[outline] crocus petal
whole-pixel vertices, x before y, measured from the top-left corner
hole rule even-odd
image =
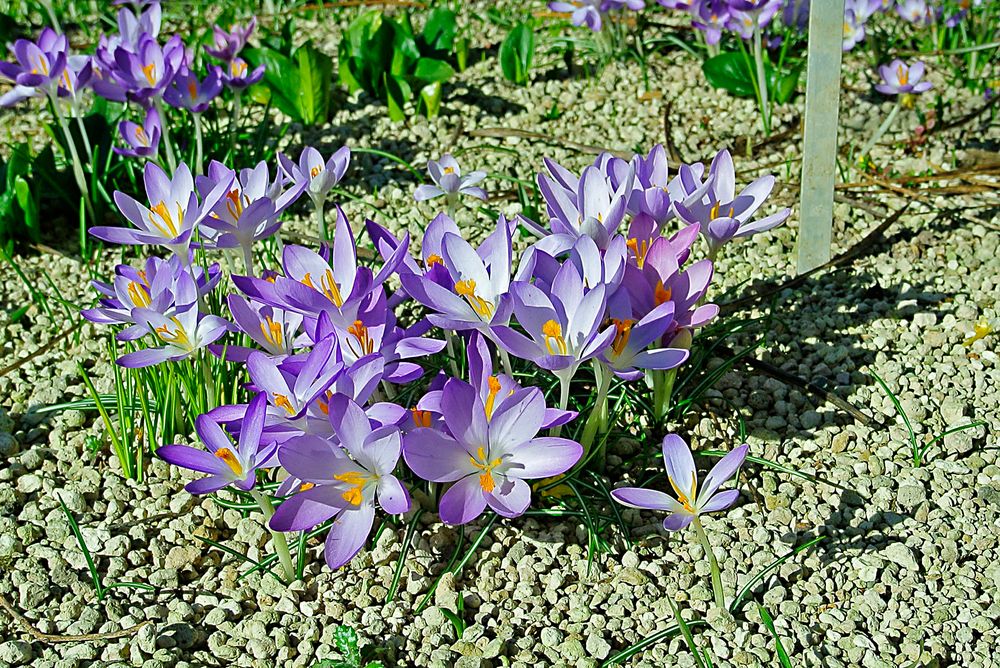
[[[553,437],[539,437],[525,442],[514,451],[510,459],[512,465],[511,474],[526,479],[537,479],[551,477],[565,472],[578,462],[583,453],[583,447],[578,443],[568,439]]]
[[[375,513],[374,505],[365,504],[354,510],[346,510],[341,513],[334,522],[325,542],[325,561],[331,569],[337,569],[349,562],[363,547],[371,531]]]
[[[435,482],[451,482],[469,474],[474,470],[471,464],[469,453],[454,439],[440,432],[430,428],[419,428],[407,433],[404,439],[403,457],[410,469],[422,479]]]
[[[395,476],[382,476],[378,482],[377,491],[379,505],[386,512],[393,515],[398,515],[408,512],[411,506],[411,502],[409,494],[407,490]]]
[[[343,497],[343,489],[333,485],[321,485],[302,492],[297,493],[282,502],[268,524],[273,530],[285,532],[307,530],[325,521],[345,508],[348,504]]]
[[[442,496],[439,503],[439,515],[442,521],[447,524],[456,525],[466,524],[480,516],[486,508],[486,500],[479,475],[469,475],[454,483]]]
[[[709,500],[719,487],[734,476],[745,460],[749,447],[746,443],[734,449],[717,462],[705,478],[696,504],[700,509],[703,502]]]
[[[485,499],[490,508],[503,517],[510,518],[522,515],[527,509],[530,504],[531,496],[530,486],[522,479],[508,477],[496,476],[496,485],[493,491],[485,493]]]
[[[694,520],[694,515],[684,512],[679,512],[667,516],[663,521],[663,527],[668,531],[674,532],[679,531],[687,527]]]
[[[632,487],[618,488],[611,491],[612,497],[621,504],[633,508],[666,511],[673,513],[683,512],[683,507],[676,499],[661,491]]]
[[[210,476],[189,482],[185,486],[185,490],[192,495],[201,495],[214,492],[224,488],[232,484],[231,480],[225,476],[221,475],[210,475]]]
[[[715,512],[727,509],[735,503],[740,494],[738,490],[726,490],[719,492],[712,497],[704,506],[699,508],[699,513],[708,513]]]
[[[208,474],[221,475],[228,471],[228,467],[223,461],[206,450],[186,445],[166,445],[157,449],[156,453],[158,457],[173,465]]]
[[[688,446],[682,438],[676,434],[669,434],[663,439],[662,451],[667,474],[673,485],[688,497],[689,502],[693,502],[695,496],[692,492],[697,484],[697,475],[692,454]]]

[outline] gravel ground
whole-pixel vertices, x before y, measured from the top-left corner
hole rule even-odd
[[[57,338],[71,318],[57,309],[51,316],[32,309],[26,324],[0,321],[0,371],[29,354],[33,359],[0,375],[0,590],[43,634],[108,633],[149,620],[136,636],[122,639],[60,644],[35,641],[4,612],[0,617],[0,666],[308,666],[333,654],[335,625],[353,624],[365,644],[379,647],[386,665],[455,666],[596,666],[611,654],[674,622],[668,598],[711,625],[697,636],[717,666],[774,665],[774,643],[752,604],[737,619],[712,606],[708,570],[700,546],[662,533],[653,514],[625,511],[636,545],[598,556],[588,574],[585,530],[579,524],[531,519],[498,523],[459,578],[442,577],[430,606],[416,617],[413,611],[449,558],[458,533],[423,515],[395,602],[385,603],[403,532],[390,530],[342,571],[332,574],[315,559],[304,580],[286,589],[270,577],[238,577],[242,565],[192,537],[214,538],[256,559],[267,545],[259,522],[183,492],[184,474],[155,461],[144,485],[122,479],[114,456],[87,447],[104,429],[94,414],[71,411],[40,416],[34,409],[86,395],[75,365],[85,363],[103,392],[111,385],[102,335],[87,324],[78,337]],[[868,427],[795,387],[745,370],[724,375],[700,420],[683,427],[701,447],[726,447],[736,442],[736,408],[745,420],[751,452],[848,488],[813,483],[772,471],[750,470],[740,507],[706,522],[730,594],[764,566],[813,535],[827,540],[779,568],[756,592],[798,666],[992,665],[1000,637],[1000,472],[995,435],[1000,428],[1000,384],[995,335],[964,344],[977,321],[999,323],[1000,225],[987,197],[896,192],[853,197],[837,205],[834,253],[851,246],[880,221],[856,201],[893,211],[910,198],[911,206],[868,257],[779,294],[761,358],[844,397],[880,423]],[[494,60],[475,65],[456,80],[440,119],[395,126],[368,100],[353,97],[323,129],[293,133],[290,142],[379,147],[417,164],[452,149],[466,167],[527,177],[547,155],[577,170],[593,157],[565,147],[565,140],[622,150],[645,149],[664,138],[664,102],[671,101],[671,141],[686,160],[702,159],[756,131],[752,104],[710,90],[690,56],[675,53],[655,58],[648,97],[621,93],[621,83],[642,80],[635,65],[612,65],[596,80],[564,79],[558,67],[543,68],[530,88],[513,89],[500,80]],[[876,161],[904,173],[949,169],[977,158],[967,147],[996,147],[1000,129],[977,122],[932,135],[918,152],[899,147],[917,121],[903,113],[894,140],[875,150]],[[347,183],[392,227],[418,233],[431,212],[412,203],[413,177],[381,159],[358,155]],[[786,276],[794,266],[795,215],[789,225],[734,247],[719,262],[719,291]],[[863,142],[889,108],[871,96],[860,63],[848,59],[842,142]],[[71,257],[48,254],[17,258],[32,281],[47,273],[64,299],[85,304],[90,298],[81,266]],[[921,469],[911,466],[906,428],[868,372],[877,372],[898,395],[921,441],[975,418],[988,426],[945,437]],[[76,516],[105,580],[154,584],[156,593],[116,589],[98,603],[84,561],[57,502],[57,493]],[[736,160],[743,181],[767,169],[794,181],[799,145],[790,140]],[[695,665],[681,639],[656,644],[631,662],[638,666]],[[958,116],[982,102],[930,75]],[[3,272],[2,312],[28,300],[23,282]],[[538,131],[546,140],[478,138],[471,131],[500,127]],[[460,639],[441,610],[455,610],[462,596],[468,628]],[[498,211],[519,211],[500,181],[489,181]],[[794,206],[793,187],[778,193],[768,207]],[[346,207],[355,224],[372,209],[354,202]],[[792,121],[794,107],[776,110],[777,126]],[[565,113],[555,121],[541,118],[554,103]],[[617,455],[632,453],[636,444],[623,440]],[[465,226],[484,225],[465,212]],[[300,218],[291,227],[311,231]]]

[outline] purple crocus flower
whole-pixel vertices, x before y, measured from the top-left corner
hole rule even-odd
[[[342,179],[350,164],[351,155],[349,147],[345,146],[334,152],[325,163],[321,154],[314,147],[308,146],[302,151],[297,165],[283,154],[278,154],[280,170],[296,184],[304,184],[304,191],[311,199],[315,207],[320,208],[325,203],[329,193]]]
[[[300,331],[303,319],[302,315],[255,302],[240,295],[231,294],[227,298],[229,311],[237,328],[248,336],[270,356],[280,360],[292,354],[294,349],[303,346],[306,342]],[[230,361],[245,362],[254,349],[230,345],[225,348],[226,359]],[[222,347],[214,346],[211,351],[222,354]]]
[[[784,222],[790,214],[790,209],[786,208],[762,219],[751,222],[750,218],[762,206],[774,187],[775,179],[774,175],[765,175],[755,180],[737,195],[735,189],[735,171],[731,155],[724,149],[717,154],[710,168],[711,186],[700,200],[674,203],[678,218],[689,224],[700,223],[702,233],[709,245],[709,257],[714,258],[720,248],[731,239],[747,237],[762,231],[771,229]]]
[[[185,488],[189,493],[197,495],[211,493],[230,486],[249,492],[256,485],[256,470],[271,465],[278,444],[261,442],[266,403],[264,394],[257,394],[250,403],[240,429],[238,441],[235,445],[224,429],[207,415],[200,415],[196,421],[196,431],[207,450],[185,445],[166,445],[157,449],[157,456],[173,465],[208,474],[208,476],[188,483]]]
[[[212,100],[221,93],[222,87],[221,72],[218,67],[210,67],[204,80],[200,81],[195,74],[185,67],[181,69],[166,88],[163,94],[164,101],[176,108],[185,109],[193,113],[202,113],[207,110]]]
[[[199,313],[197,305],[192,305],[182,309],[178,309],[174,315],[166,315],[148,308],[138,308],[133,310],[133,316],[136,322],[153,332],[163,345],[128,353],[117,360],[118,365],[128,368],[140,368],[154,365],[167,361],[175,361],[188,358],[199,350],[216,341],[232,328],[228,322],[217,316]]]
[[[728,509],[738,499],[739,491],[734,489],[718,492],[719,487],[737,474],[747,455],[748,445],[744,444],[733,450],[716,463],[699,489],[697,473],[691,451],[683,439],[675,434],[668,434],[664,439],[662,446],[663,457],[668,479],[676,497],[660,491],[628,487],[611,490],[612,497],[621,504],[634,508],[667,511],[667,515],[662,524],[667,531],[681,531],[700,515]]]
[[[414,199],[419,202],[442,196],[446,199],[447,206],[451,209],[455,206],[460,195],[467,195],[484,201],[488,199],[484,189],[476,185],[485,179],[488,174],[484,171],[473,171],[463,176],[460,167],[454,157],[446,152],[438,161],[429,160],[427,164],[427,171],[434,185],[427,184],[419,185],[414,194]]]
[[[632,318],[630,313],[617,314],[612,312],[611,321],[615,329],[615,335],[610,345],[600,355],[600,359],[616,375],[625,380],[633,381],[641,379],[644,375],[644,370],[668,370],[678,367],[686,361],[689,355],[689,350],[678,348],[664,348],[648,349],[651,344],[662,339],[673,323],[674,304],[666,301],[638,320]]]
[[[572,24],[579,27],[585,26],[595,32],[601,31],[602,27],[603,14],[601,10],[602,0],[575,0],[568,2],[557,0],[548,3],[549,9],[554,12],[570,14],[570,19]]]
[[[925,64],[921,61],[917,61],[909,66],[899,59],[895,59],[890,63],[879,67],[881,82],[875,86],[876,90],[887,95],[897,95],[909,93],[921,93],[931,89],[932,83],[925,81],[920,81],[925,73]]]
[[[325,559],[330,569],[337,569],[348,563],[362,548],[372,528],[377,504],[387,513],[395,515],[406,513],[411,507],[410,494],[394,474],[401,452],[401,436],[398,427],[391,425],[374,428],[364,409],[347,397],[337,394],[330,399],[330,417],[339,446],[327,440],[309,436],[299,437],[284,444],[279,451],[279,461],[290,475],[302,481],[305,489],[289,497],[279,506],[270,522],[271,529],[281,531],[305,531],[331,518],[335,518],[325,543]]]
[[[736,33],[744,40],[752,39],[755,27],[764,28],[769,24],[781,7],[782,0],[729,0],[729,17],[725,24],[728,29]]]
[[[144,170],[144,182],[148,201],[152,204],[149,208],[122,192],[116,191],[113,197],[123,216],[138,229],[115,227],[92,227],[90,233],[101,240],[124,245],[160,245],[168,248],[183,260],[187,260],[191,237],[194,229],[229,189],[229,183],[221,183],[205,197],[200,205],[195,194],[194,182],[189,168],[182,162],[170,179],[165,171],[154,163],[148,162]]]
[[[242,57],[236,57],[228,63],[222,71],[222,82],[229,88],[236,91],[241,91],[250,86],[260,81],[263,77],[266,65],[262,64],[251,70],[248,63]]]
[[[492,332],[499,344],[510,353],[520,358],[533,361],[539,366],[554,372],[565,383],[572,378],[580,364],[598,355],[611,343],[615,335],[615,327],[600,328],[605,316],[607,301],[607,286],[599,284],[587,289],[580,271],[572,262],[568,261],[561,266],[548,291],[528,282],[513,282],[510,287],[515,315],[526,336],[505,325],[494,326]]]
[[[150,107],[147,111],[142,125],[127,120],[119,123],[119,133],[128,146],[127,148],[113,147],[113,151],[117,154],[132,157],[154,158],[157,156],[161,134],[161,126],[159,114],[155,107]]]
[[[10,47],[15,62],[0,62],[0,76],[14,83],[14,88],[0,97],[0,107],[8,107],[28,98],[43,95],[54,96],[63,79],[68,57],[68,41],[65,35],[60,35],[50,28],[44,28],[36,43],[26,39],[19,39]]]
[[[441,262],[453,281],[453,289],[446,288],[429,272],[423,276],[412,273],[400,274],[400,280],[407,292],[415,299],[436,312],[427,316],[431,323],[444,329],[459,331],[475,329],[486,333],[491,325],[506,324],[509,320],[511,309],[509,295],[512,249],[509,224],[501,216],[496,231],[483,244],[478,251],[460,236],[451,232],[444,232],[441,242]]]
[[[186,55],[184,45],[179,36],[173,35],[162,48],[155,38],[148,34],[141,34],[134,52],[123,46],[116,47],[113,56],[114,60],[112,68],[101,72],[101,78],[94,81],[93,88],[100,95],[113,101],[123,102],[130,100],[146,106],[161,96],[177,72],[184,66]]]
[[[721,39],[722,32],[729,20],[730,10],[726,0],[702,0],[699,4],[691,6],[694,18],[692,25],[703,32],[705,36],[706,43],[713,46],[718,44]]]
[[[843,40],[842,51],[849,51],[854,48],[857,44],[864,40],[866,36],[866,29],[865,22],[856,12],[851,9],[846,9],[843,27]]]
[[[237,24],[231,25],[228,32],[217,25],[213,25],[213,46],[204,46],[205,52],[220,61],[228,63],[234,60],[247,44],[249,38],[256,26],[256,17],[252,17],[244,27]]]
[[[898,0],[895,8],[898,15],[903,19],[913,24],[919,24],[930,25],[934,20],[934,16],[932,10],[928,5],[926,0]]]
[[[536,437],[545,420],[545,400],[539,388],[518,389],[499,406],[485,404],[478,390],[466,382],[454,378],[446,381],[439,404],[449,433],[429,428],[416,428],[405,435],[403,456],[408,466],[420,477],[430,481],[453,483],[440,499],[439,514],[444,523],[456,525],[468,523],[481,515],[488,506],[503,517],[518,517],[530,506],[531,489],[526,480],[547,478],[567,472],[579,459],[584,449],[576,442],[558,437]]]

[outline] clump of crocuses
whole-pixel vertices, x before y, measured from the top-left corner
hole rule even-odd
[[[370,220],[365,224],[377,261],[361,263],[355,237],[361,227],[336,206],[332,240],[315,249],[280,242],[281,213],[305,193],[320,210],[348,168],[351,151],[342,148],[327,159],[308,148],[297,163],[284,157],[274,170],[264,163],[240,171],[216,162],[195,179],[183,162],[172,174],[151,163],[145,168],[145,200],[115,194],[127,227],[96,227],[91,232],[104,241],[162,249],[170,259],[151,258],[138,267],[120,265],[112,282],[94,284],[102,296],[100,305],[83,313],[91,321],[118,327],[122,366],[143,369],[142,381],[155,385],[180,376],[185,387],[176,417],[193,425],[203,446],[164,445],[160,457],[204,476],[187,484],[190,492],[249,495],[262,510],[286,580],[295,576],[286,532],[325,532],[325,558],[331,569],[343,566],[362,550],[378,516],[407,514],[416,502],[434,507],[445,524],[467,524],[489,512],[513,520],[540,498],[538,488],[603,460],[612,390],[646,395],[658,422],[669,412],[674,377],[688,358],[695,333],[715,318],[719,309],[708,300],[714,256],[734,239],[769,229],[787,218],[787,210],[755,219],[774,183],[764,176],[737,194],[734,161],[723,151],[710,166],[688,165],[670,175],[662,146],[628,161],[603,154],[578,174],[550,160],[538,178],[547,220],[499,218],[488,236],[474,246],[449,214],[440,211],[425,228],[417,257],[408,238]],[[673,511],[668,528],[677,529],[733,502],[733,493],[715,491],[738,467],[739,449],[710,473],[699,493],[690,453],[670,436],[663,449],[677,501],[666,501],[656,492],[616,490],[618,501]],[[483,172],[462,173],[450,155],[429,164],[434,185],[417,192],[439,195],[448,208],[459,193],[480,197]],[[526,235],[528,248],[515,254],[516,237]],[[233,46],[218,37],[220,58]],[[695,259],[699,236],[707,258]],[[577,420],[580,406],[588,409],[586,420]]]

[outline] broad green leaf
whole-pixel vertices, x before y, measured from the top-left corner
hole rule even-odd
[[[316,49],[311,42],[306,42],[296,53],[299,83],[298,104],[300,120],[309,125],[315,125],[326,121],[329,111],[330,86],[332,78],[333,63],[330,57]]]
[[[28,182],[21,175],[15,178],[15,191],[18,203],[24,216],[24,226],[27,230],[31,240],[37,243],[40,241],[40,231],[38,209],[36,202],[32,195]]]
[[[389,110],[390,119],[395,122],[399,122],[405,120],[405,108],[406,102],[410,97],[410,90],[405,81],[389,74],[385,72],[383,81],[385,86],[386,100]]]
[[[441,82],[435,82],[423,87],[420,92],[420,96],[426,116],[429,118],[437,117],[440,111],[443,90]]]
[[[715,88],[720,88],[740,97],[751,97],[755,95],[752,75],[743,54],[735,52],[726,52],[710,58],[703,63],[702,68],[708,82]]]
[[[295,63],[287,56],[267,47],[247,48],[242,52],[247,61],[254,67],[263,64],[265,68],[264,81],[271,91],[271,103],[283,113],[297,120],[301,120],[299,108],[296,98],[300,85],[298,72]]]
[[[421,58],[416,65],[413,76],[420,81],[426,83],[444,82],[454,75],[454,69],[447,62],[430,58]]]
[[[518,85],[527,85],[535,47],[534,33],[530,25],[522,22],[515,26],[504,40],[500,47],[499,56],[501,67],[505,78]]]
[[[456,14],[452,10],[438,7],[429,14],[422,33],[423,40],[433,51],[451,52],[457,32]]]

